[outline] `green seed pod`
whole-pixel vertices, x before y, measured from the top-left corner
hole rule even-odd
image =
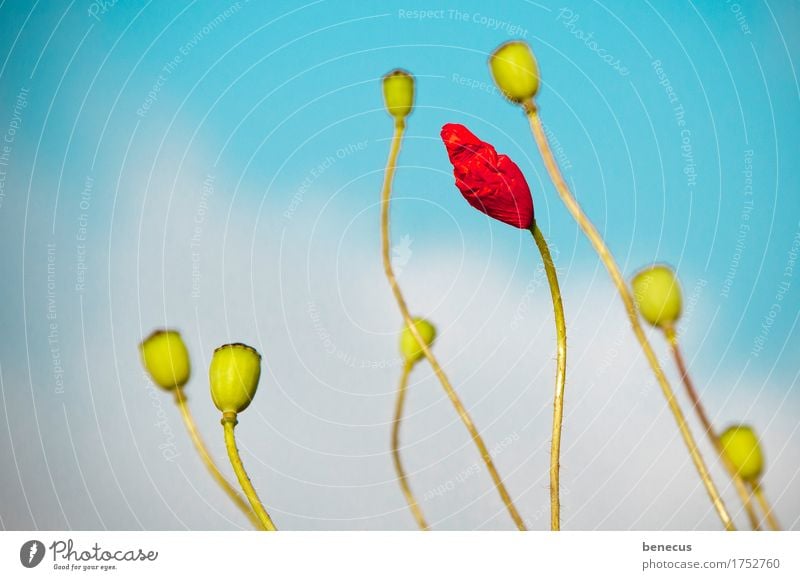
[[[383,77],[383,92],[386,110],[392,116],[397,120],[404,120],[412,111],[414,103],[415,82],[413,76],[407,71],[400,69],[395,69]]]
[[[214,351],[209,370],[209,377],[212,400],[217,408],[224,413],[228,412],[239,413],[248,407],[256,392],[261,372],[261,356],[255,349],[240,343],[222,345]]]
[[[404,326],[400,336],[400,351],[408,365],[414,363],[424,356],[424,352],[414,336],[408,326]],[[433,343],[436,337],[436,329],[434,325],[422,318],[414,318],[414,325],[424,342],[426,346],[430,347]]]
[[[764,458],[759,440],[751,427],[743,425],[734,425],[725,430],[720,437],[720,441],[726,456],[742,478],[746,481],[756,483],[760,478],[764,469]]]
[[[188,382],[190,375],[190,361],[188,351],[179,332],[172,330],[157,330],[140,343],[139,347],[142,364],[151,377],[154,383],[165,390],[171,390],[182,387]]]
[[[529,45],[523,41],[510,41],[498,47],[490,57],[489,62],[490,70],[495,83],[510,102],[523,103],[533,98],[538,91],[540,77],[537,63]]]
[[[637,307],[645,320],[652,325],[665,329],[672,328],[680,317],[682,309],[682,302],[680,285],[672,269],[663,265],[656,265],[640,271],[632,280],[634,299]]]

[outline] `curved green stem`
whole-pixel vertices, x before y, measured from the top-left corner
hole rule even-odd
[[[421,530],[427,531],[429,527],[420,507],[414,496],[407,478],[402,462],[399,449],[400,445],[400,438],[399,434],[403,413],[408,381],[410,373],[413,367],[413,363],[406,362],[403,367],[397,393],[391,440],[391,445],[394,465],[402,491],[414,518]]]
[[[523,105],[531,130],[549,175],[562,201],[590,242],[606,268],[621,297],[633,331],[649,364],[653,371],[697,471],[712,503],[726,530],[735,530],[735,526],[711,477],[705,462],[677,401],[675,395],[645,334],[638,316],[632,294],[626,283],[616,262],[599,232],[583,211],[570,190],[559,169],[550,147],[535,105],[532,100]]]
[[[555,266],[547,243],[535,220],[530,229],[541,254],[552,298],[557,339],[557,359],[551,443],[550,474],[551,520],[551,531],[560,531],[560,454],[564,399],[567,349],[566,342],[566,327],[562,300]]]
[[[174,392],[176,401],[188,432],[201,459],[212,477],[236,505],[248,518],[255,527],[261,529],[262,525],[246,501],[225,478],[215,463],[199,433],[192,415],[188,407],[182,388],[176,388]]]
[[[385,273],[403,318],[405,324],[419,345],[424,355],[429,362],[451,403],[467,429],[480,454],[483,461],[506,508],[515,524],[521,532],[527,529],[495,466],[490,453],[467,411],[434,355],[416,328],[394,274],[391,262],[389,238],[389,208],[392,184],[405,125],[402,119],[395,121],[395,127],[385,173],[381,196],[381,236],[382,258]]]
[[[225,444],[231,463],[240,485],[252,508],[266,531],[276,531],[276,528],[266,510],[263,506],[250,480],[241,460],[236,444],[235,439],[234,430],[237,423],[236,413],[223,413],[222,422],[224,432]]]

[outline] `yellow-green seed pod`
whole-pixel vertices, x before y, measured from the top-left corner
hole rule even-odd
[[[416,339],[407,325],[403,329],[400,336],[400,351],[407,363],[414,363],[423,357],[424,353],[419,343]],[[436,337],[436,329],[434,325],[422,318],[414,318],[414,325],[424,342],[426,346],[430,347],[433,343]]]
[[[209,377],[212,400],[217,408],[224,413],[228,412],[239,413],[248,407],[256,392],[261,372],[261,356],[255,349],[240,343],[222,345],[214,351],[209,370]]]
[[[534,97],[538,91],[540,77],[537,63],[529,45],[523,41],[510,41],[498,47],[490,57],[489,62],[490,70],[495,83],[505,96],[511,101],[517,103],[523,103]]]
[[[764,458],[758,438],[751,427],[743,425],[734,425],[725,430],[719,438],[724,452],[728,459],[737,471],[743,480],[750,482],[758,482],[764,470]]]
[[[665,329],[672,328],[679,318],[682,310],[682,301],[680,285],[672,269],[663,265],[656,265],[645,269],[634,276],[632,283],[634,298],[637,307],[645,320],[652,325]]]
[[[190,361],[188,351],[179,332],[172,330],[157,330],[140,343],[139,347],[142,363],[154,382],[163,389],[170,390],[183,387],[188,381],[190,376]]]
[[[401,69],[395,69],[383,77],[383,92],[385,105],[387,112],[397,120],[402,120],[411,113],[414,103],[415,82],[413,75],[406,71]]]

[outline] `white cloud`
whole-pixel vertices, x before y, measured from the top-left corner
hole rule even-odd
[[[216,487],[193,452],[169,396],[150,390],[139,365],[135,343],[155,326],[172,325],[184,331],[196,368],[188,390],[201,430],[227,473],[218,415],[208,397],[204,370],[213,347],[235,339],[255,345],[264,355],[265,371],[256,401],[241,417],[239,436],[246,466],[278,525],[286,529],[390,529],[414,527],[394,476],[389,449],[390,421],[399,366],[396,343],[400,320],[380,267],[375,206],[356,224],[337,207],[324,209],[309,199],[288,223],[272,208],[258,216],[251,202],[238,198],[227,222],[232,194],[218,182],[203,221],[199,261],[199,291],[193,296],[192,238],[203,178],[180,181],[177,190],[168,219],[149,221],[147,235],[138,240],[130,220],[115,229],[108,294],[103,296],[107,264],[93,264],[98,303],[86,314],[90,393],[83,360],[70,360],[67,413],[74,431],[77,459],[65,448],[49,458],[71,527],[98,527],[98,515],[108,527],[211,528],[247,525]],[[462,241],[433,245],[417,239],[403,269],[402,282],[414,312],[430,317],[440,329],[436,352],[484,436],[529,527],[545,530],[549,522],[548,469],[555,345],[550,298],[533,244],[521,237],[517,258],[506,259],[490,240]],[[718,522],[664,402],[627,325],[621,304],[601,270],[589,276],[577,265],[560,262],[568,323],[569,351],[562,466],[564,529],[720,529]],[[511,524],[467,434],[426,364],[414,370],[402,438],[411,484],[435,529],[511,529]],[[764,484],[786,526],[796,525],[799,509],[797,391],[782,391],[773,384],[794,377],[771,377],[768,385],[741,386],[731,397],[721,395],[727,381],[717,376],[705,395],[712,413],[727,421],[742,416],[762,431],[770,464]],[[704,439],[700,443],[731,510],[738,511],[737,499]],[[47,450],[67,436],[59,407],[41,431]],[[680,388],[660,336],[652,337],[676,389]],[[162,216],[166,198],[151,197],[145,219]],[[40,476],[41,464],[22,468],[23,482]],[[4,517],[8,526],[27,526],[24,512]],[[485,235],[514,236],[511,230],[497,226]],[[166,444],[175,444],[176,460],[165,459]],[[75,472],[78,464],[88,483],[88,492]],[[26,425],[16,425],[17,440],[26,436]],[[82,335],[71,318],[70,337]]]

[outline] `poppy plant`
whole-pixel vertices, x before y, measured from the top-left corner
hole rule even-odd
[[[710,498],[726,530],[734,530],[735,526],[715,484],[677,401],[674,392],[640,323],[633,296],[613,256],[599,232],[584,212],[569,188],[558,166],[543,127],[534,98],[538,92],[540,84],[540,74],[537,62],[528,44],[523,41],[510,41],[498,47],[489,58],[488,65],[494,81],[507,100],[523,109],[548,173],[562,201],[591,243],[607,270],[622,299],[633,331],[658,382],[694,464]]]
[[[409,72],[397,68],[383,77],[383,92],[386,111],[394,119],[394,129],[381,192],[381,252],[384,271],[404,321],[408,336],[407,340],[416,346],[430,365],[477,448],[499,495],[516,526],[521,532],[527,529],[493,462],[491,455],[474,422],[429,346],[421,326],[414,322],[393,270],[390,254],[390,204],[393,180],[405,126],[406,117],[413,112],[414,100],[414,78]],[[422,516],[418,506],[408,492],[406,478],[401,464],[397,462],[399,451],[394,455],[400,478],[401,486],[418,523],[423,530],[428,528]],[[407,378],[405,369],[398,395],[398,399],[394,430],[395,434],[399,433],[399,424],[402,417],[403,399],[405,391],[404,382]],[[398,440],[393,439],[393,447]]]
[[[724,452],[720,438],[708,414],[689,374],[678,340],[677,326],[682,312],[682,296],[680,284],[673,269],[663,264],[655,264],[643,269],[632,278],[631,284],[636,305],[642,317],[650,324],[663,332],[670,348],[686,392],[703,429],[731,477],[735,488],[743,504],[751,526],[755,530],[760,529],[759,519],[750,497],[750,493],[744,481]]]
[[[235,428],[238,423],[238,415],[248,407],[256,393],[261,373],[261,355],[253,348],[241,343],[234,343],[221,346],[214,351],[209,368],[209,380],[211,397],[214,404],[222,413],[221,423],[223,427],[224,439],[229,458],[240,485],[252,508],[265,531],[276,531],[277,529],[259,497],[245,469],[236,444]]]
[[[441,134],[454,170],[457,187],[470,205],[493,218],[521,229],[530,229],[534,219],[533,203],[530,189],[520,169],[508,156],[499,154],[491,144],[482,141],[461,124],[446,124],[442,129]]]
[[[191,377],[191,364],[188,350],[180,333],[171,329],[155,330],[140,343],[139,347],[142,364],[156,385],[173,394],[188,432],[196,449],[208,471],[223,490],[256,527],[261,527],[261,523],[246,501],[226,479],[214,461],[198,430],[193,416],[189,408],[184,390]]]
[[[518,228],[530,230],[543,259],[553,304],[557,341],[557,360],[551,445],[550,478],[551,500],[551,530],[560,530],[560,503],[559,492],[560,452],[566,367],[566,329],[562,300],[555,267],[546,241],[535,220],[531,192],[523,174],[517,165],[506,155],[498,154],[492,145],[481,140],[461,124],[445,124],[440,132],[454,170],[456,186],[470,205],[493,218]]]
[[[720,436],[722,450],[728,461],[738,475],[749,483],[756,498],[763,510],[770,528],[775,532],[781,529],[764,494],[761,479],[765,466],[764,456],[759,439],[754,430],[746,425],[733,425],[724,431]]]
[[[421,530],[429,530],[429,526],[419,505],[411,489],[400,454],[400,428],[404,410],[409,378],[414,366],[424,358],[423,345],[430,350],[436,337],[436,329],[434,325],[424,318],[415,318],[412,323],[418,333],[423,339],[423,343],[418,342],[409,326],[405,326],[400,335],[400,351],[404,361],[397,393],[394,417],[392,425],[391,446],[394,465],[401,488],[414,518]]]

